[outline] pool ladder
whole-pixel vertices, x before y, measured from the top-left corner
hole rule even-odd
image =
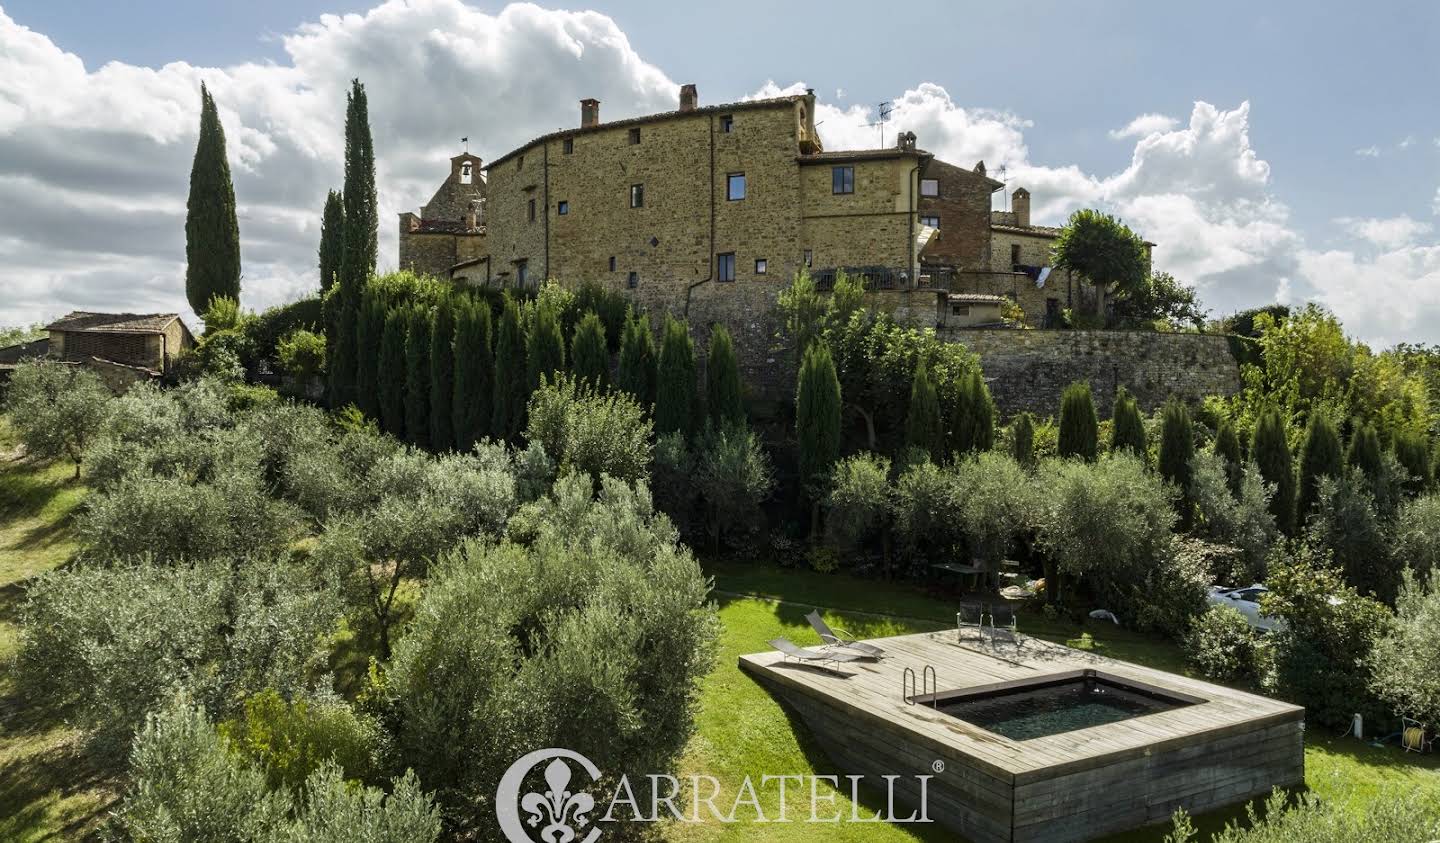
[[[920,695],[928,693],[932,696],[931,701],[933,708],[938,708],[938,703],[934,696],[938,693],[938,685],[935,668],[927,663],[920,674],[918,687],[914,670],[907,666],[902,673],[902,697],[907,705],[915,705],[915,698]]]

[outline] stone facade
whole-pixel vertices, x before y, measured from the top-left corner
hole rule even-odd
[[[448,279],[457,265],[486,255],[485,239],[486,185],[480,157],[467,152],[451,158],[450,173],[418,215],[409,211],[399,215],[399,268]]]
[[[49,325],[49,354],[61,360],[87,362],[95,358],[158,372],[167,371],[179,355],[194,346],[194,337],[177,314],[111,314],[74,312]]]
[[[924,264],[946,266],[961,270],[987,270],[991,268],[991,196],[995,191],[1003,188],[1003,184],[986,176],[982,162],[973,169],[967,169],[935,159],[925,168],[918,211],[922,219],[938,220],[938,231],[922,250],[921,257]],[[926,189],[934,187],[934,195],[927,195]]]
[[[1058,331],[940,328],[941,338],[962,344],[979,355],[982,369],[998,407],[1005,417],[1027,410],[1042,416],[1056,416],[1061,392],[1070,383],[1082,380],[1091,384],[1097,409],[1103,417],[1109,413],[1117,388],[1126,386],[1146,412],[1155,409],[1172,395],[1193,403],[1208,395],[1232,396],[1241,388],[1238,364],[1231,353],[1226,336],[1118,331]]]

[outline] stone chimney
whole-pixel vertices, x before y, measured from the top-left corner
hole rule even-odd
[[[681,86],[679,97],[679,111],[684,112],[694,111],[697,107],[698,103],[698,93],[696,85],[692,83],[688,83]]]
[[[599,101],[593,98],[581,99],[581,128],[588,128],[593,127],[599,124]]]
[[[1030,227],[1030,194],[1025,188],[1019,187],[1012,193],[1012,207],[1016,220],[1016,225],[1023,227]]]

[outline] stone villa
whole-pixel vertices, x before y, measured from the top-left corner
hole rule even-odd
[[[763,306],[803,265],[823,287],[841,270],[864,276],[872,290],[904,293],[885,304],[916,325],[970,325],[997,320],[1005,298],[1018,303],[1033,326],[1052,324],[1062,308],[1082,306],[1084,291],[1064,273],[1049,273],[1049,250],[1058,229],[1031,224],[1029,191],[1019,187],[1012,195],[1012,212],[991,211],[992,195],[1006,186],[986,175],[983,162],[969,169],[941,161],[917,146],[915,134],[903,132],[893,148],[827,152],[814,124],[814,93],[701,107],[694,85],[684,85],[675,111],[601,123],[599,101],[582,100],[579,127],[547,134],[488,163],[467,152],[451,159],[449,175],[419,214],[404,212],[399,219],[400,267],[473,284],[526,287],[548,278],[567,283],[594,281],[625,290],[647,309],[691,315],[694,304],[721,294],[738,307]]]

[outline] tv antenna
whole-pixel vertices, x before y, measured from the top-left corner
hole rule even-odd
[[[883,101],[877,105],[878,119],[875,123],[871,124],[879,127],[880,133],[880,148],[884,148],[885,144],[884,139],[884,125],[889,119],[893,111],[892,101]]]
[[[997,173],[1003,186],[1002,193],[1004,198],[1005,208],[1006,212],[1010,211],[1007,175],[1007,168],[1003,163],[998,169]]]

